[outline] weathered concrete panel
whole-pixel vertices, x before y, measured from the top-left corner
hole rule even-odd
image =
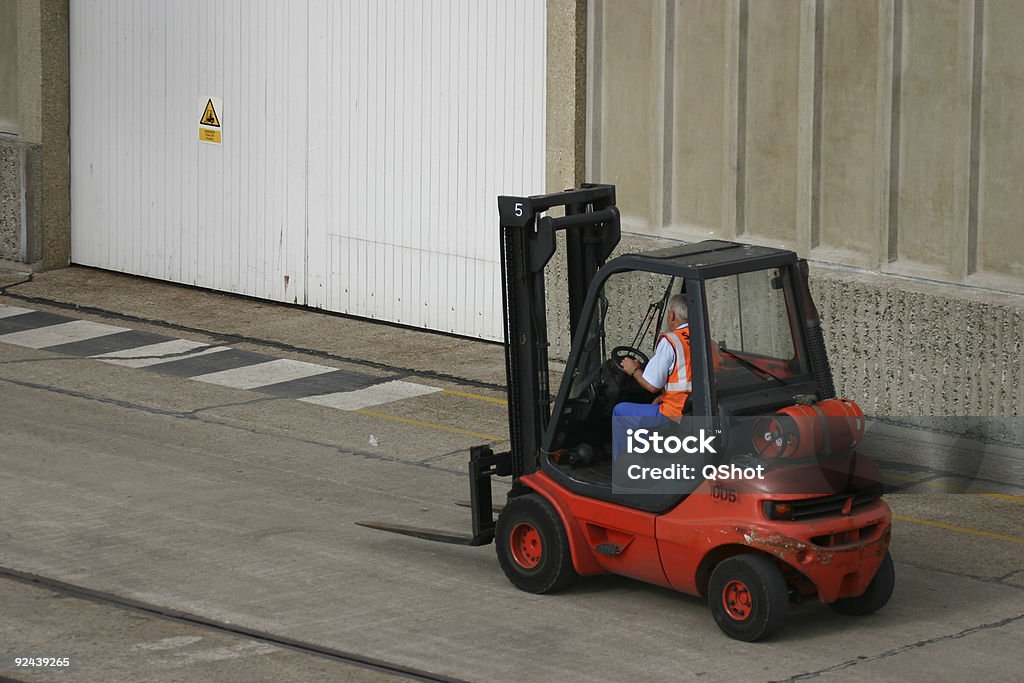
[[[989,293],[952,286],[848,272],[823,266],[812,267],[812,289],[822,317],[838,392],[860,403],[866,412],[878,415],[975,415],[1024,416],[1024,364],[1020,363],[1024,347],[1024,297]]]
[[[735,113],[730,105],[734,99],[736,60],[731,52],[727,34],[732,13],[728,4],[715,0],[677,0],[675,4],[674,64],[671,199],[670,224],[719,236],[733,236],[734,230],[735,195],[728,191],[735,182]]]
[[[600,92],[600,119],[596,155],[597,180],[617,185],[618,204],[625,222],[637,229],[658,230],[660,211],[655,211],[662,198],[659,166],[661,157],[661,124],[663,113],[661,105],[663,46],[664,27],[662,9],[654,3],[601,2],[599,6],[601,30],[599,37],[602,50],[615,56],[602,61],[596,79]]]
[[[0,259],[32,264],[40,258],[41,237],[40,230],[40,202],[42,195],[42,145],[18,141],[0,135]]]
[[[883,42],[890,40],[889,36],[879,35],[879,17],[881,10],[876,0],[828,0],[824,5],[822,48],[820,187],[820,215],[816,245],[843,252],[847,260],[861,259],[864,265],[877,263],[879,240],[872,237],[888,227],[880,223],[878,175],[878,167],[888,162],[888,149],[880,159],[879,138],[890,124],[888,120],[878,121],[878,98],[887,85],[880,82],[877,56]]]
[[[930,270],[947,277],[958,275],[966,261],[962,237],[967,231],[969,191],[968,185],[970,146],[972,0],[903,0],[905,9],[902,63],[898,229],[898,255],[900,259],[920,264],[925,275]]]
[[[41,5],[49,0],[16,0],[17,62],[17,95],[18,111],[17,118],[22,138],[34,142],[42,142],[42,102],[40,93],[43,76],[43,56],[41,48],[44,25],[40,17]],[[65,44],[68,39],[65,32]]]
[[[17,0],[0,0],[0,133],[18,133],[18,69],[17,46]]]
[[[586,86],[585,41],[586,33],[586,0],[547,0],[547,83],[546,112],[546,183],[548,193],[576,186],[584,181]]]
[[[41,207],[41,230],[43,269],[66,267],[70,262],[71,228],[70,185],[71,181],[69,158],[70,154],[69,9],[68,0],[39,0],[40,32],[41,86],[38,95],[41,117],[40,124],[43,146],[43,190],[45,201]]]
[[[1024,142],[1024,127],[1021,122],[1024,109],[1024,47],[1021,36],[1024,27],[1024,4],[1016,0],[989,0],[985,5],[985,33],[981,101],[981,141],[977,269],[981,272],[1024,278]]]
[[[796,241],[798,173],[799,80],[801,25],[800,1],[796,0],[775,0],[771,2],[749,2],[746,97],[746,141],[744,226],[747,233],[791,243]]]

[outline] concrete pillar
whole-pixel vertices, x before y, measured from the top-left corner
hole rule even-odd
[[[892,11],[873,0],[825,0],[816,26],[821,53],[818,82],[820,91],[820,151],[813,169],[819,180],[819,212],[811,221],[811,245],[814,258],[873,268],[888,257],[882,253],[883,242],[878,236],[888,231],[888,172],[890,151],[891,107],[890,67]],[[863,226],[861,230],[851,230],[850,225]]]
[[[797,0],[779,0],[772,2],[746,2],[747,38],[745,108],[745,151],[742,171],[743,192],[737,220],[739,231],[768,239],[777,244],[795,245],[798,197],[798,158],[800,142],[799,69],[801,54],[801,3]]]
[[[69,52],[68,0],[4,0],[0,12],[4,34],[12,33],[12,16],[15,50],[13,88],[11,77],[10,41],[5,41],[4,63],[8,67],[0,72],[0,118],[13,123],[17,136],[0,135],[0,236],[0,261],[21,262],[23,267],[42,269],[62,267],[70,262],[69,73],[68,56]],[[41,246],[41,252],[32,246],[35,239]]]
[[[0,0],[0,135],[18,133],[18,85],[17,4],[16,0]]]
[[[666,13],[669,7],[664,3],[640,3],[595,0],[591,4],[593,49],[591,53],[589,126],[593,133],[588,160],[594,178],[617,185],[617,198],[625,230],[657,233],[663,222],[663,182],[666,117],[664,107],[666,48]],[[604,60],[603,53],[613,57]]]
[[[736,199],[736,122],[738,63],[738,39],[734,17],[738,6],[718,0],[699,0],[692,2],[674,2],[674,27],[670,102],[672,118],[671,140],[673,163],[669,180],[671,195],[669,225],[727,239],[735,236]]]
[[[902,22],[902,83],[900,109],[899,146],[898,194],[896,255],[901,273],[941,279],[961,279],[965,273],[965,246],[962,238],[967,235],[969,191],[969,166],[971,139],[973,0],[904,0]]]
[[[972,283],[999,289],[1010,283],[1024,279],[1024,229],[1021,224],[1024,213],[1024,164],[1024,129],[1021,125],[1021,113],[1024,109],[1024,52],[1021,48],[1021,31],[1024,26],[1024,5],[1016,0],[989,0],[983,5],[984,17],[975,26],[975,36],[984,28],[984,50],[980,51],[981,71],[980,85],[975,91],[980,118],[975,134],[980,142],[979,173],[976,221],[970,226],[976,231],[970,244],[968,267],[969,279]]]
[[[547,192],[554,192],[573,187],[585,181],[586,95],[586,0],[547,0],[547,50],[546,147],[547,151],[546,174]]]

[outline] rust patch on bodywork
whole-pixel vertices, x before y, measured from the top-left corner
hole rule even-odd
[[[834,557],[835,551],[810,544],[797,539],[778,534],[763,536],[753,530],[748,529],[736,528],[735,531],[743,536],[747,544],[761,548],[783,559],[788,555],[792,556],[802,551],[807,550],[813,553],[815,560],[822,565],[828,565]]]
[[[794,556],[803,551],[810,552],[818,563],[822,565],[827,565],[834,559],[836,555],[853,551],[867,554],[873,552],[879,556],[884,556],[889,544],[889,529],[887,529],[876,538],[853,546],[830,548],[824,547],[776,533],[762,535],[755,530],[736,527],[734,531],[742,536],[747,544],[753,546],[761,548],[782,559]]]

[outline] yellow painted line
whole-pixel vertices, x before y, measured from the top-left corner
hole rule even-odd
[[[1005,494],[995,493],[982,493],[981,495],[992,498],[1007,500],[1017,502],[1024,503],[1024,497]]]
[[[904,474],[888,470],[879,470],[884,479],[890,479],[896,481],[911,481],[919,483],[924,483],[916,476]]]
[[[507,405],[507,401],[504,399],[495,398],[473,393],[458,391],[444,388],[443,393],[456,396],[502,405]]]
[[[367,409],[359,409],[351,412],[387,420],[458,434],[470,436],[494,442],[506,441],[508,437],[477,432],[449,426],[389,414]]]
[[[946,491],[954,492],[958,492],[962,486],[951,482],[932,480],[922,480],[914,476],[889,471],[881,470],[883,480],[909,482],[913,484]]]
[[[913,482],[918,485],[951,491],[955,491],[959,489],[960,485],[947,481],[929,480],[922,480],[913,476],[887,470],[881,470],[884,480]],[[967,495],[980,495],[992,498],[1024,503],[1024,497],[998,493],[982,492],[971,492]]]
[[[977,492],[970,492],[964,491],[964,484],[960,484],[948,481],[928,480],[921,483],[925,486],[939,490],[956,493],[966,493],[969,495],[977,495]]]
[[[962,533],[988,538],[1016,543],[1020,544],[1024,544],[1024,538],[1012,536],[965,527],[958,526],[930,520],[893,514],[893,519]]]
[[[932,479],[924,480],[912,475],[908,475],[886,470],[881,470],[882,478],[886,480],[909,482],[918,485],[950,491],[958,491],[962,485],[947,481],[934,480]]]

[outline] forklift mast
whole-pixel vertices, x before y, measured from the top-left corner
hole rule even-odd
[[[575,338],[590,283],[620,240],[620,216],[615,204],[615,190],[613,185],[585,184],[581,188],[550,194],[525,197],[499,196],[498,203],[501,228],[501,250],[509,424],[511,444],[511,475],[515,478],[534,472],[539,466],[539,448],[550,416],[551,404],[549,381],[547,319],[544,270],[556,250],[556,232],[566,231],[566,259],[570,336]],[[545,211],[564,206],[565,217],[541,216]]]

